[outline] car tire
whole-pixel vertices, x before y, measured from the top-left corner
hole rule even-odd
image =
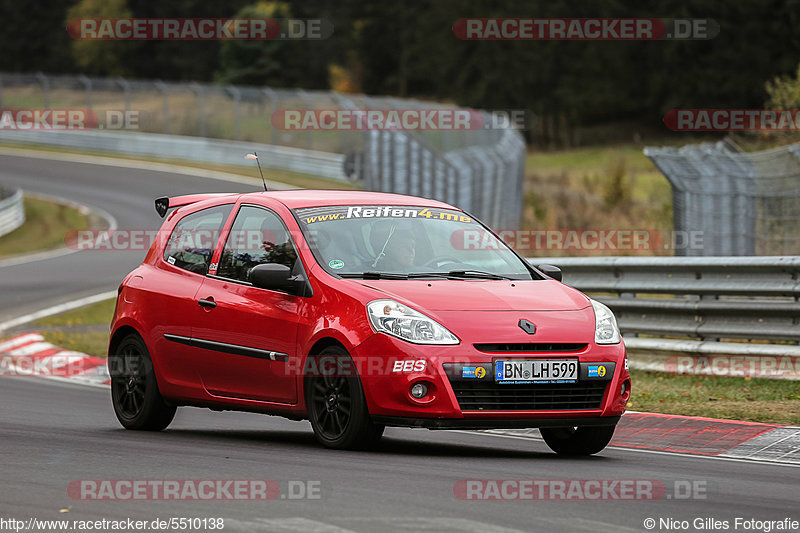
[[[372,423],[364,395],[363,387],[348,353],[340,347],[333,346],[325,349],[317,356],[309,361],[315,363],[307,367],[312,369],[305,381],[305,396],[309,419],[317,440],[326,447],[336,449],[369,449],[374,447],[380,439],[386,427]]]
[[[111,378],[112,403],[118,420],[124,428],[131,430],[160,431],[169,426],[176,414],[176,407],[166,403],[160,394],[150,355],[143,340],[137,334],[129,334],[120,341],[114,349],[115,354],[109,354],[108,365]]]
[[[551,428],[540,428],[540,432],[544,440],[551,450],[561,455],[582,456],[593,455],[603,450],[611,441],[616,426],[573,427]]]

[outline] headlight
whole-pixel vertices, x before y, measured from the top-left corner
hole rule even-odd
[[[374,300],[367,305],[368,316],[373,327],[376,331],[386,333],[412,343],[421,344],[437,344],[450,345],[459,343],[458,338],[445,328],[430,318],[416,311],[393,300]]]
[[[616,344],[620,342],[620,332],[615,318],[612,311],[605,305],[590,298],[594,311],[596,324],[595,341],[598,344]]]

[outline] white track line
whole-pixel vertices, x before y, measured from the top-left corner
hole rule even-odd
[[[112,290],[71,301],[53,306],[28,314],[0,323],[0,332],[42,318],[50,316],[108,299],[113,298],[117,296],[117,290]]]

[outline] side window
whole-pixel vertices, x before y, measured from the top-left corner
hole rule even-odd
[[[232,203],[202,210],[183,217],[176,225],[165,247],[163,258],[169,263],[186,270],[204,275],[208,272],[211,259],[221,230],[232,208]]]
[[[249,282],[249,272],[254,266],[265,263],[281,263],[294,271],[298,260],[296,251],[288,231],[280,218],[274,213],[266,209],[252,206],[242,206],[233,223],[220,259],[217,272],[218,276],[240,281]]]

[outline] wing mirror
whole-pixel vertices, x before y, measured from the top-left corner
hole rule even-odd
[[[249,273],[249,279],[253,286],[264,289],[285,292],[292,294],[300,294],[304,292],[306,284],[305,279],[301,276],[292,276],[290,268],[282,264],[276,263],[265,263],[254,266]]]
[[[546,264],[537,265],[537,269],[546,275],[560,282],[562,281],[562,270],[558,267],[554,265]]]

